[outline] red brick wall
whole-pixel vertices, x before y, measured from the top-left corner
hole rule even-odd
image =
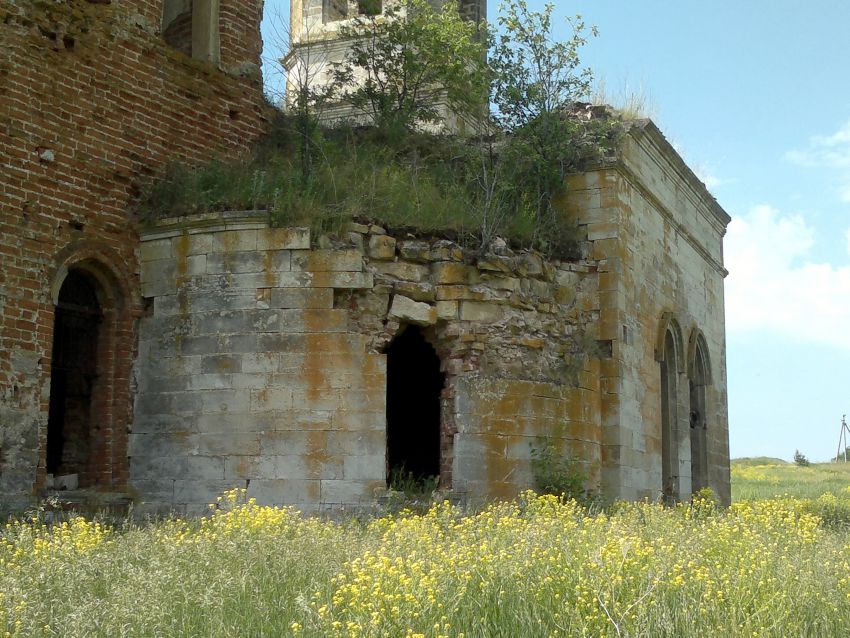
[[[126,480],[126,431],[131,418],[131,367],[135,349],[135,322],[143,305],[138,293],[137,232],[130,204],[145,182],[159,174],[170,159],[203,160],[215,155],[238,153],[263,129],[270,112],[263,99],[259,70],[261,46],[259,31],[263,0],[221,0],[221,69],[192,59],[165,45],[161,32],[162,0],[0,0],[0,313],[0,496],[31,494],[43,480],[53,322],[53,299],[66,268],[79,264],[101,279],[104,296],[111,296],[110,322],[99,358],[107,387],[94,406],[101,438],[94,443],[100,458],[93,458],[102,487],[121,487]]]

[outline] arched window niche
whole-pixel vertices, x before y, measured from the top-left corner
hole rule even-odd
[[[661,493],[665,503],[672,504],[681,499],[680,452],[681,430],[679,422],[682,415],[679,377],[684,371],[684,351],[681,330],[678,323],[670,313],[665,313],[661,319],[655,353],[659,365],[660,381],[660,431],[661,453]]]
[[[219,0],[163,0],[162,37],[168,45],[190,57],[218,64],[220,60]]]
[[[693,329],[689,339],[688,353],[689,411],[692,491],[695,492],[710,485],[708,463],[708,444],[709,412],[707,387],[711,385],[711,367],[708,348],[704,335],[697,329]]]

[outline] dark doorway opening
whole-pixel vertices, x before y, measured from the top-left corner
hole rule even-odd
[[[439,478],[440,470],[440,451],[441,393],[445,383],[445,374],[440,371],[440,361],[433,347],[427,342],[419,328],[415,326],[407,326],[392,342],[387,349],[387,440],[388,486],[397,487],[397,482],[425,484]]]
[[[87,487],[90,480],[89,468],[92,430],[97,425],[92,422],[92,398],[97,378],[98,341],[103,312],[97,298],[95,281],[82,270],[70,270],[60,290],[58,302],[55,311],[53,345],[51,365],[51,384],[46,451],[46,471],[55,476],[78,474],[80,487]]]

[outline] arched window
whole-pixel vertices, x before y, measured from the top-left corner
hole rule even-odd
[[[656,358],[660,364],[660,393],[661,475],[661,491],[665,502],[671,504],[680,499],[679,444],[680,435],[679,422],[680,415],[679,402],[679,375],[683,370],[683,354],[681,332],[675,319],[668,313],[662,317],[656,349]]]
[[[689,340],[689,363],[688,367],[690,410],[689,414],[690,430],[691,469],[692,492],[709,486],[707,438],[708,432],[708,409],[706,388],[711,382],[711,372],[707,346],[704,336],[698,330],[694,330]]]
[[[381,15],[383,10],[383,4],[382,0],[358,0],[358,15],[373,16]]]
[[[215,63],[220,62],[219,4],[219,0],[164,0],[163,7],[162,36],[168,45],[190,57]]]
[[[323,0],[322,7],[322,18],[324,23],[328,23],[343,20],[348,17],[348,0]]]
[[[407,482],[421,483],[440,477],[441,453],[441,393],[445,384],[445,376],[440,369],[440,360],[434,348],[425,338],[418,326],[408,325],[393,340],[387,348],[387,449],[388,485],[400,478]]]

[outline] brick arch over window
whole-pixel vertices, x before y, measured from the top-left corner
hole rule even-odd
[[[689,412],[692,491],[696,491],[709,485],[708,468],[708,453],[707,446],[709,422],[708,416],[709,411],[707,387],[712,384],[712,371],[707,343],[702,332],[695,327],[691,332],[688,345]]]
[[[655,352],[655,356],[660,365],[660,426],[662,455],[661,462],[661,489],[665,502],[672,503],[680,498],[679,454],[679,430],[680,402],[679,375],[684,372],[684,350],[681,330],[678,323],[671,313],[665,313],[660,320]]]
[[[68,247],[59,257],[51,282],[51,299],[53,306],[51,364],[46,371],[50,379],[50,395],[47,407],[48,421],[40,437],[40,458],[38,483],[44,486],[47,473],[77,475],[80,487],[119,491],[126,486],[128,469],[127,448],[127,431],[131,416],[130,375],[135,344],[134,324],[139,312],[138,298],[131,292],[130,279],[119,258],[110,250],[93,242],[80,242]]]

